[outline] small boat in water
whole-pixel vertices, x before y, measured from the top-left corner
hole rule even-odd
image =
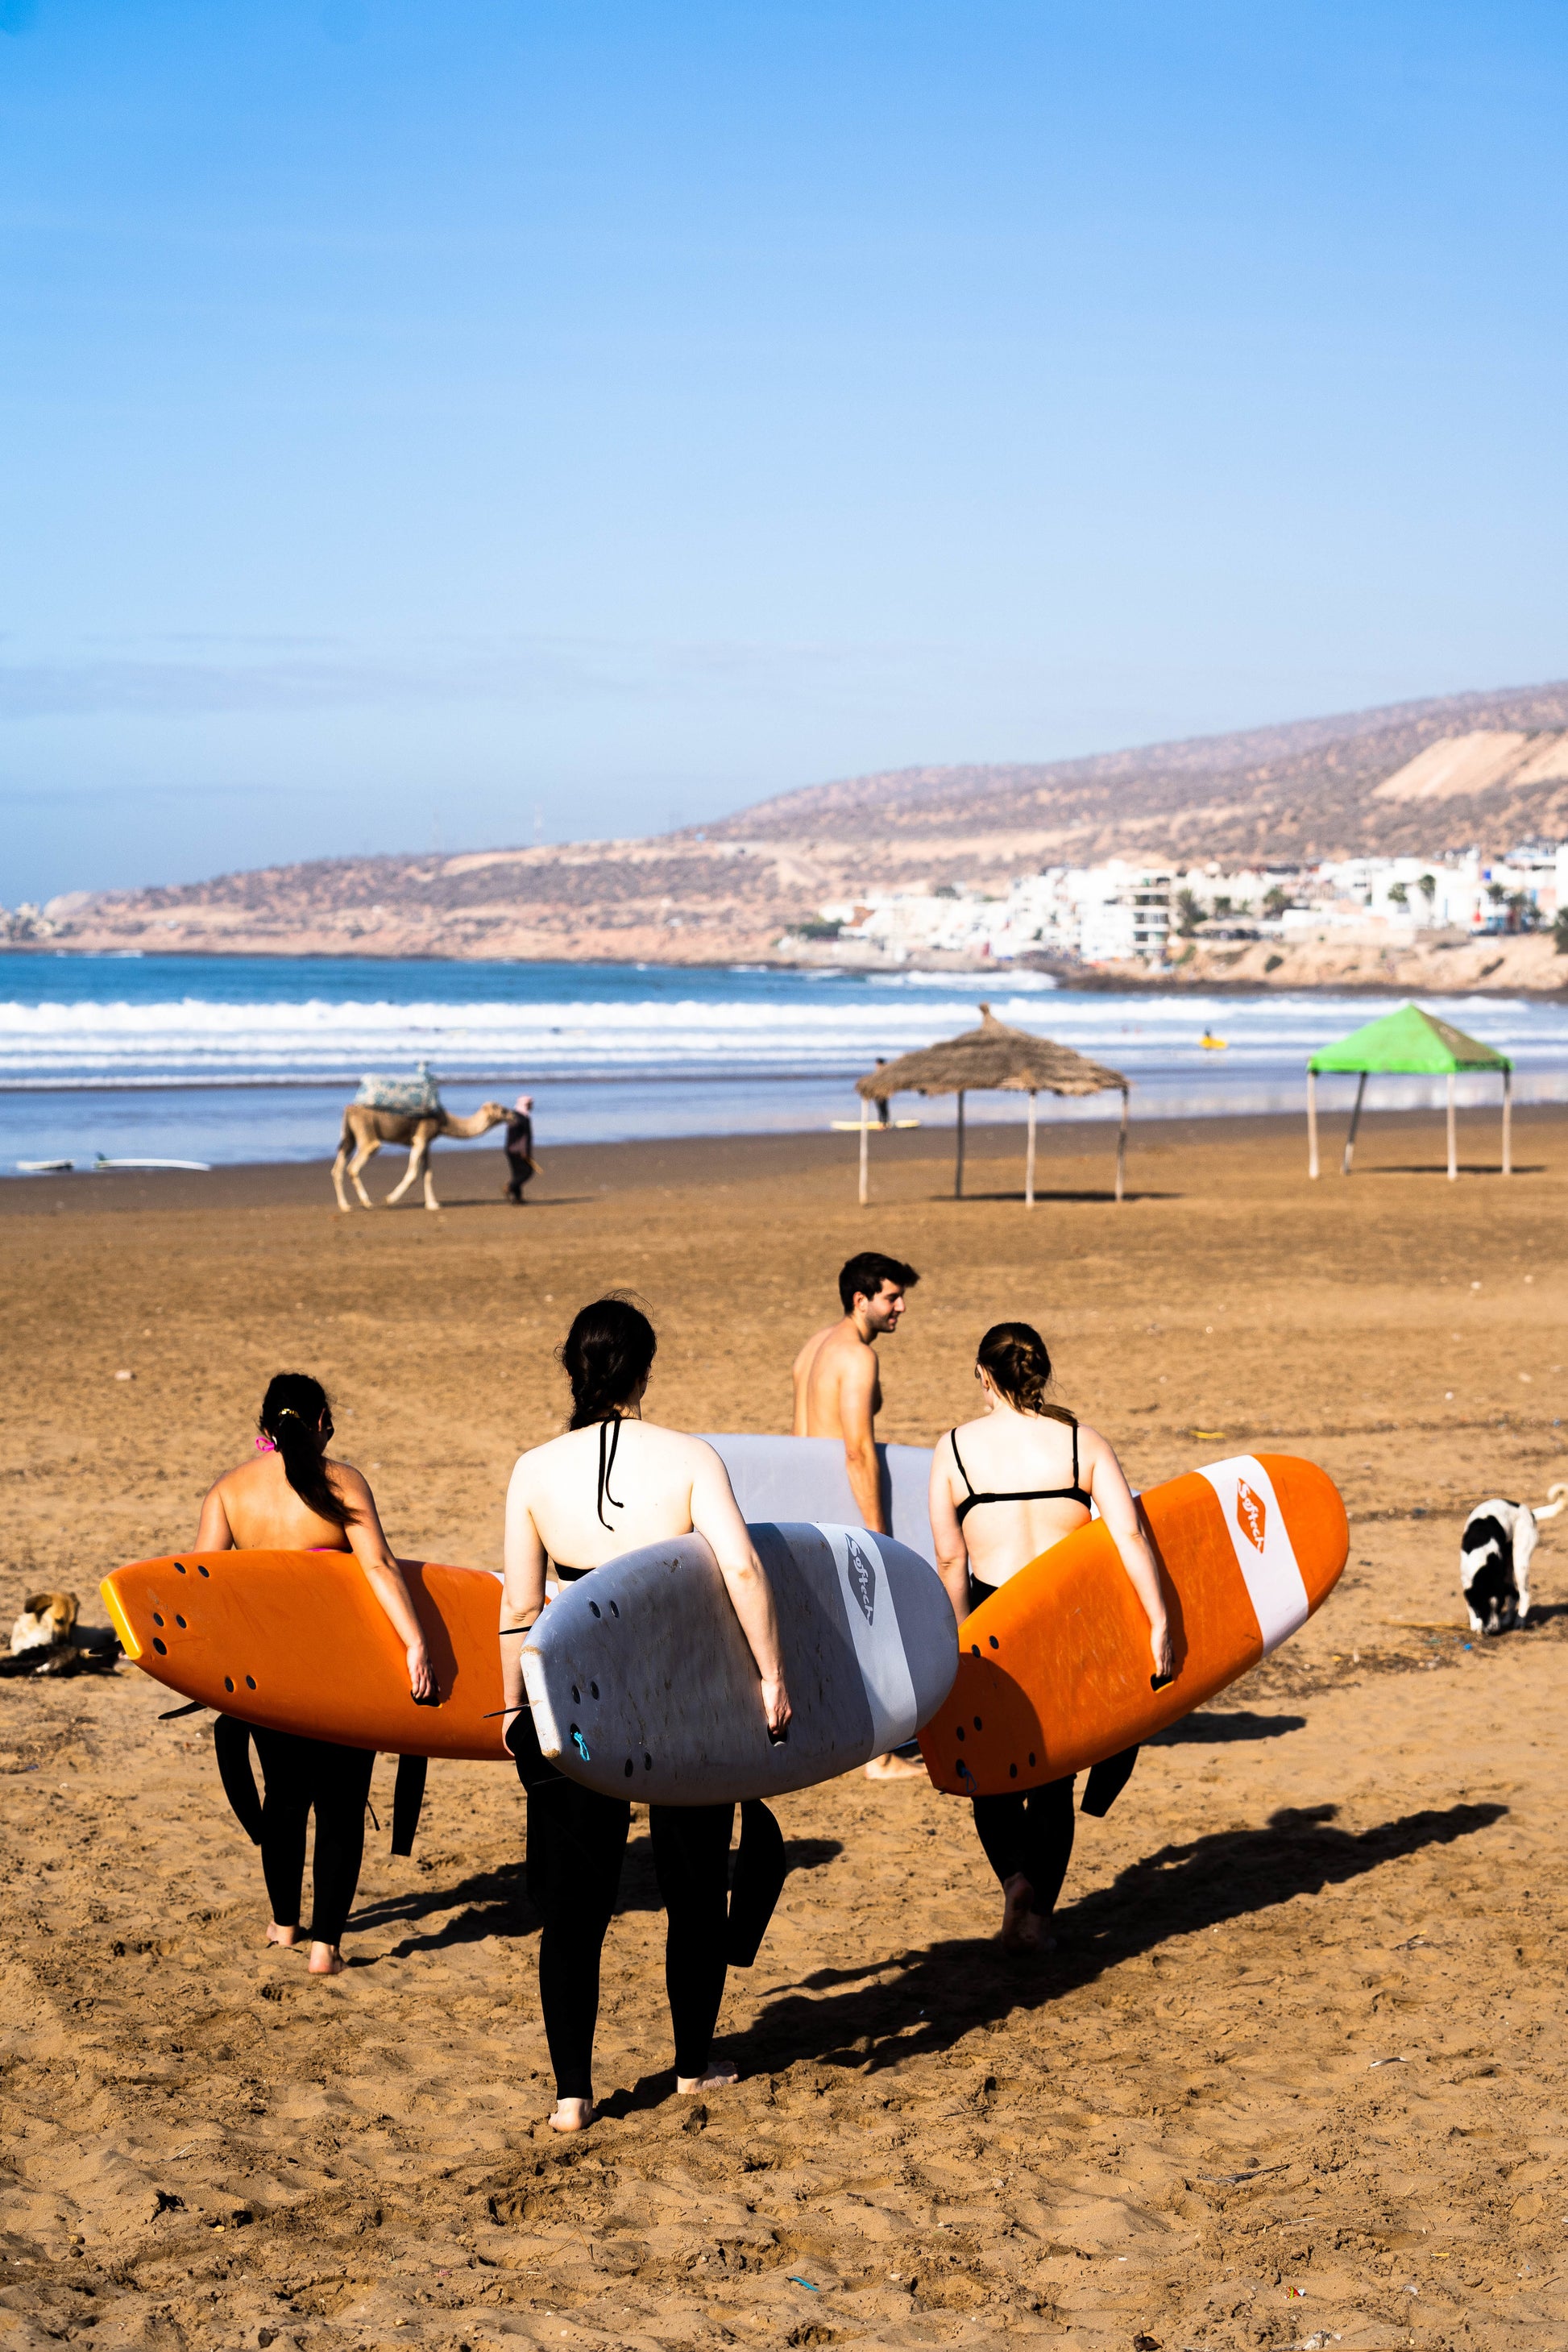
[[[68,1159],[53,1159],[36,1160],[19,1160],[16,1164],[18,1172],[30,1174],[75,1172],[75,1162]]]

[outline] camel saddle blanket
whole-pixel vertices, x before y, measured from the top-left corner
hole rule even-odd
[[[354,1101],[360,1106],[410,1115],[434,1114],[440,1107],[437,1085],[426,1064],[420,1064],[417,1076],[408,1079],[373,1075],[363,1076]]]

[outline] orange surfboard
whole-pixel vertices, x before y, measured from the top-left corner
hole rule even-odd
[[[440,1704],[418,1706],[409,1695],[405,1650],[356,1559],[341,1552],[196,1551],[137,1562],[111,1572],[100,1588],[126,1656],[175,1692],[265,1727],[389,1753],[508,1761],[497,1717],[502,1703],[498,1637],[500,1579],[484,1570],[405,1560],[401,1563],[429,1649]]]
[[[1167,1685],[1154,1689],[1146,1617],[1109,1533],[1098,1519],[1074,1533],[1013,1576],[962,1624],[959,1673],[949,1698],[919,1736],[931,1780],[944,1791],[969,1796],[1018,1792],[1065,1777],[1149,1738],[1247,1672],[1317,1610],[1340,1577],[1349,1549],[1343,1501],[1326,1473],[1300,1458],[1263,1454],[1218,1462],[1142,1493],[1140,1506],[1164,1579],[1177,1669]]]

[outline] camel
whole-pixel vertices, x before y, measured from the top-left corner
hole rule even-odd
[[[375,1206],[362,1182],[360,1171],[384,1144],[409,1148],[409,1162],[405,1175],[387,1196],[386,1205],[395,1205],[423,1173],[426,1209],[435,1211],[440,1207],[433,1188],[428,1159],[431,1143],[440,1135],[468,1139],[482,1134],[509,1118],[508,1108],[491,1100],[469,1116],[455,1116],[440,1106],[431,1112],[411,1113],[373,1108],[355,1102],[344,1109],[339,1148],[331,1171],[340,1211],[347,1213],[352,1208],[343,1183],[345,1170],[363,1209]]]

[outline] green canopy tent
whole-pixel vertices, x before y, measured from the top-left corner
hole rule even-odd
[[[1455,1080],[1460,1071],[1497,1071],[1503,1079],[1501,1173],[1511,1174],[1511,1061],[1507,1055],[1471,1037],[1411,1003],[1311,1055],[1307,1065],[1310,1178],[1320,1174],[1315,1080],[1321,1073],[1356,1073],[1359,1080],[1341,1172],[1349,1176],[1368,1076],[1373,1074],[1447,1076],[1447,1173],[1450,1181],[1458,1180]]]

